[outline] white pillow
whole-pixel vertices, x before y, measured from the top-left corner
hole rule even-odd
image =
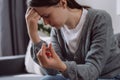
[[[29,41],[29,42],[26,53],[25,59],[25,63],[26,71],[29,73],[33,73],[42,75],[41,71],[40,70],[41,67],[36,63],[34,62],[31,56],[30,49],[32,45],[31,46],[32,42],[33,41]],[[47,43],[50,43],[50,37],[42,37],[41,39],[45,40]]]

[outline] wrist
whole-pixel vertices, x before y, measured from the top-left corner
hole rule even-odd
[[[40,40],[39,36],[37,32],[32,32],[34,33],[29,33],[29,36],[33,43],[35,44],[39,42],[40,42],[41,38]]]

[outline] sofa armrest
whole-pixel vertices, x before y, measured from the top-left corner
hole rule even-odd
[[[16,56],[2,57],[0,57],[0,76],[12,75],[19,74],[26,73],[25,69],[24,60],[25,62],[24,58],[25,60],[25,55],[18,55]]]

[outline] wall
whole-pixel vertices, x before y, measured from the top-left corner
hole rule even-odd
[[[116,6],[117,6],[116,3],[117,5],[117,1],[115,0],[75,0],[77,1],[81,4],[85,4],[91,6],[93,8],[106,10],[111,16],[112,17],[113,25],[114,33],[116,33],[120,32],[120,14],[118,17],[117,13],[116,9],[117,10]]]

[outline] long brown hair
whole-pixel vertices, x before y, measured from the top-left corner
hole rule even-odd
[[[27,0],[27,5],[31,7],[42,7],[47,6],[47,7],[51,6],[56,5],[61,1],[59,0]],[[67,2],[67,6],[70,8],[74,9],[75,8],[79,9],[86,8],[91,8],[88,6],[84,6],[77,3],[76,0],[66,0]]]

